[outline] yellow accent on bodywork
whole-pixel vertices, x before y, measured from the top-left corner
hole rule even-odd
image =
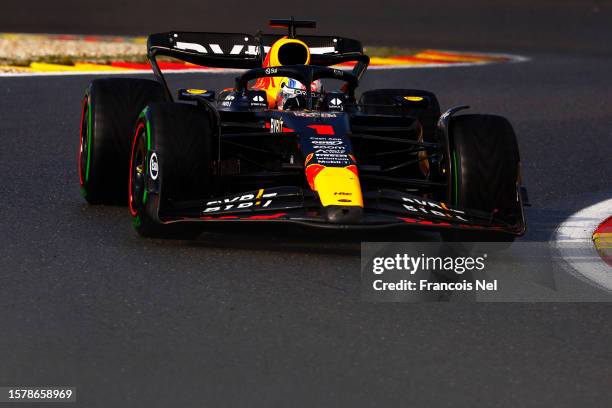
[[[207,90],[199,89],[187,89],[187,93],[196,95],[203,94],[207,92]]]
[[[423,101],[423,97],[417,96],[404,96],[404,99],[408,101],[414,102],[418,102]]]
[[[359,179],[357,175],[347,168],[339,167],[326,167],[318,173],[314,179],[314,185],[315,189],[318,193],[321,202],[324,207],[332,205],[345,206],[356,206],[363,207],[363,199]]]

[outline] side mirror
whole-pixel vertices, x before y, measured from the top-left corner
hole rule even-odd
[[[405,108],[412,109],[427,109],[430,104],[429,98],[425,96],[415,96],[407,95],[405,96],[398,96],[395,98],[399,105]]]
[[[215,98],[215,92],[201,89],[179,89],[178,94],[178,99],[184,101],[193,101],[206,100],[210,102],[214,102]]]

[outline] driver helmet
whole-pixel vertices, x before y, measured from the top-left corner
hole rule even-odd
[[[286,78],[282,82],[276,98],[276,105],[279,110],[282,110],[304,108],[306,103],[306,87],[300,82],[292,78]],[[317,98],[322,88],[320,79],[311,83],[312,98]]]

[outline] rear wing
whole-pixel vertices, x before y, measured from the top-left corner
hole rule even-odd
[[[259,41],[253,36],[248,34],[232,33],[174,32],[153,34],[148,37],[147,47],[149,59],[162,55],[179,59],[197,65],[209,67],[247,69],[261,67],[261,53]]]
[[[261,68],[267,52],[275,41],[285,36],[277,34],[259,34],[254,36],[249,34],[235,33],[189,32],[170,32],[153,34],[148,37],[147,48],[147,54],[155,74],[165,85],[165,81],[157,63],[156,58],[161,55],[171,57],[194,64],[207,67],[244,69]],[[352,61],[357,62],[352,72],[359,78],[365,71],[369,63],[369,57],[363,53],[362,44],[357,40],[335,36],[326,36],[307,35],[298,37],[308,45],[311,55],[311,65],[329,66]]]
[[[266,54],[275,41],[285,36],[276,34],[262,34],[255,36],[249,34],[231,33],[186,32],[169,32],[149,35],[148,41],[148,52],[149,56],[165,55],[198,65],[210,67],[248,69],[261,67]],[[326,66],[333,65],[348,61],[365,61],[362,44],[357,40],[340,37],[307,35],[298,37],[308,45],[311,55],[311,64]]]

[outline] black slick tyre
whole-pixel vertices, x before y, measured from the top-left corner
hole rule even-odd
[[[127,199],[127,187],[128,181],[126,176],[129,163],[130,143],[135,123],[142,109],[149,103],[166,100],[165,91],[160,84],[152,80],[123,78],[94,79],[87,88],[82,104],[78,164],[78,170],[81,193],[89,204],[125,204]]]
[[[133,225],[138,234],[144,237],[161,238],[191,238],[199,233],[200,229],[197,223],[181,222],[172,217],[175,203],[207,197],[213,182],[213,169],[216,147],[216,134],[209,115],[202,108],[192,105],[176,103],[156,103],[145,107],[137,122],[132,143],[129,178],[129,207]]]
[[[451,176],[448,201],[457,208],[478,210],[512,225],[522,225],[522,212],[519,188],[519,171],[520,161],[517,141],[514,130],[506,118],[493,115],[462,115],[452,118],[450,126],[450,156]],[[513,241],[514,235],[507,233],[492,231],[472,231],[463,233],[449,232],[442,235],[448,240],[477,241]]]

